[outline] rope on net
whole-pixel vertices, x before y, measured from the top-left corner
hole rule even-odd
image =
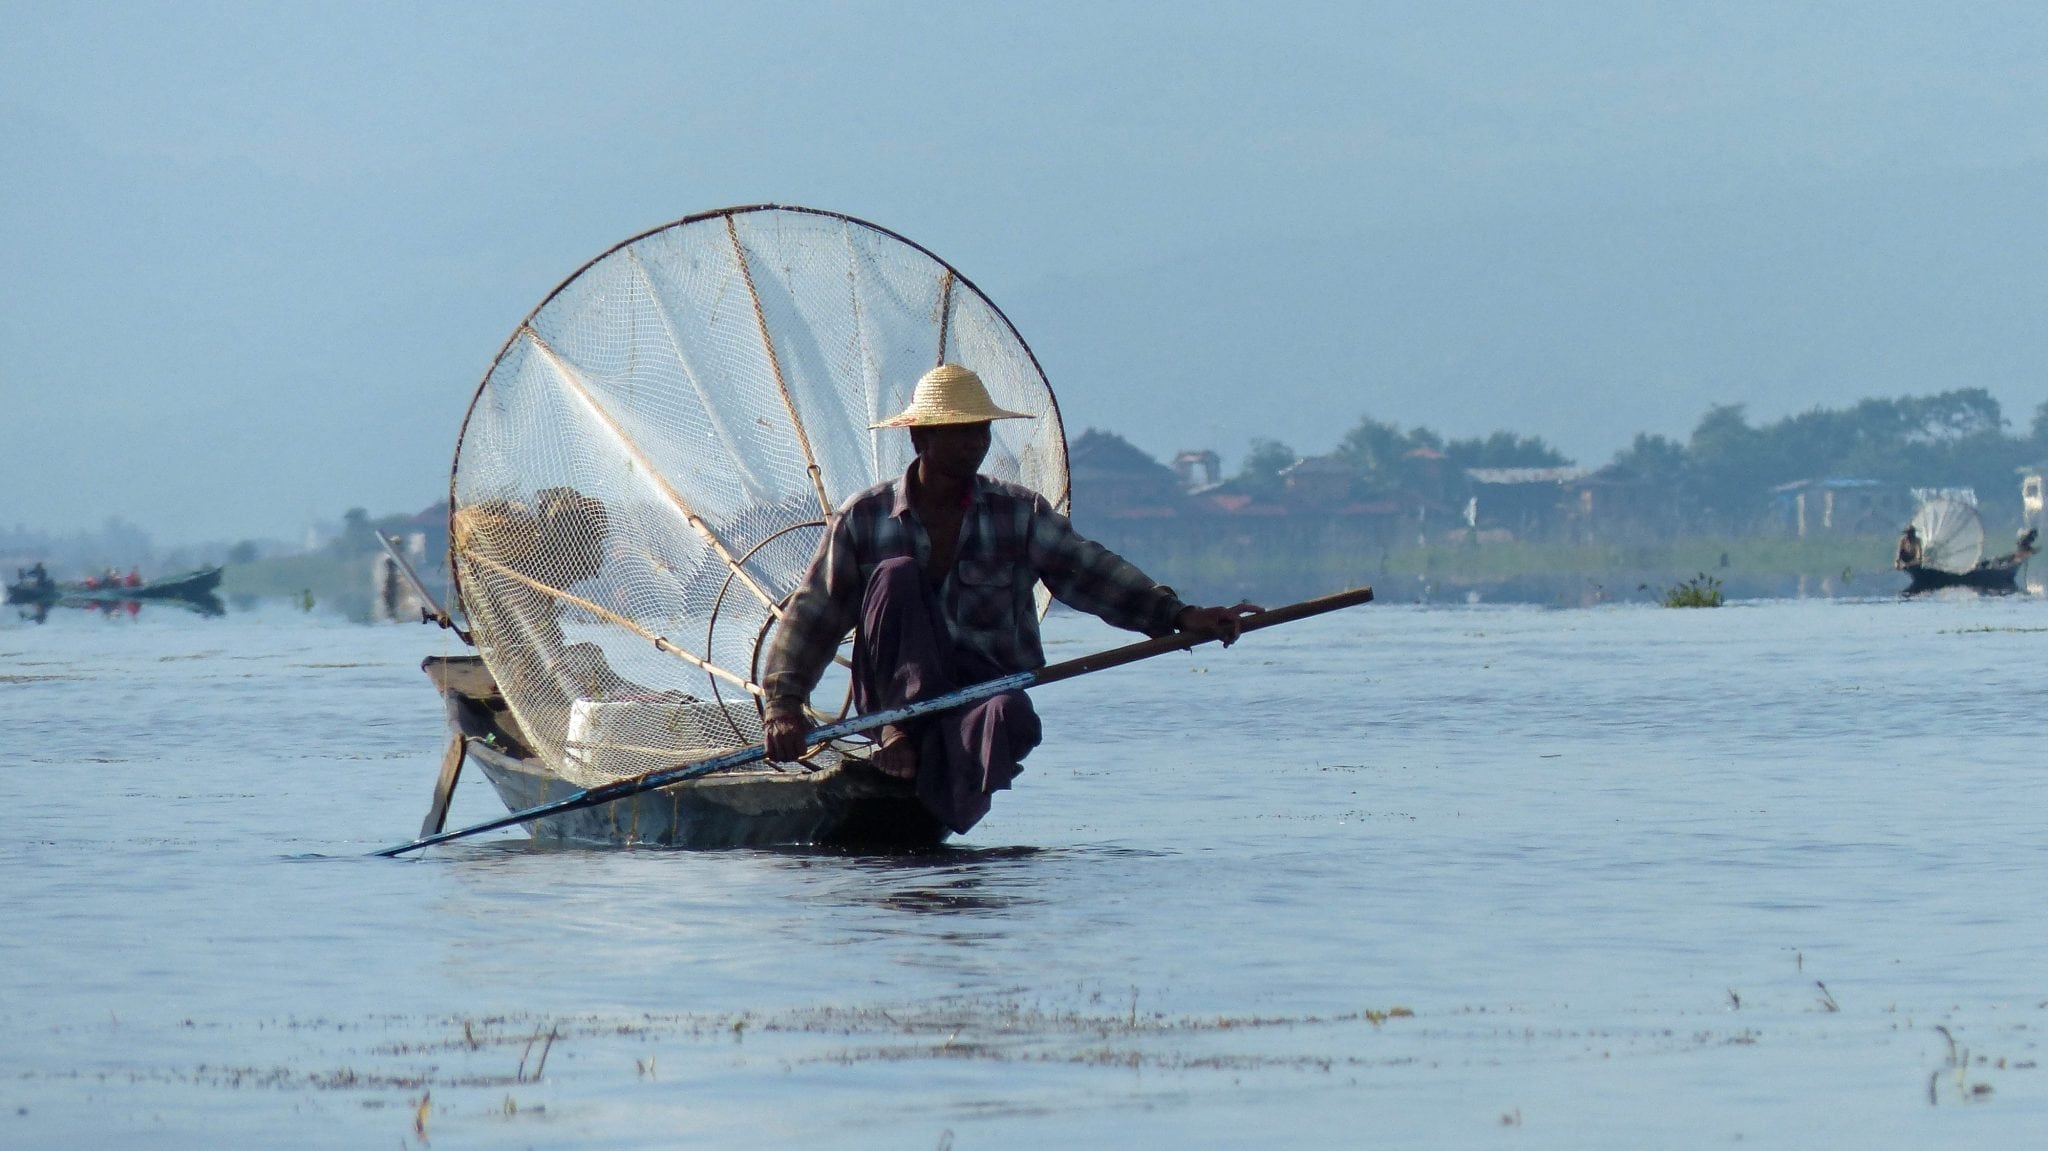
[[[806,429],[789,389],[744,248],[739,239],[733,215],[725,218],[726,232],[736,261],[746,286],[764,349],[779,393],[790,418],[791,425],[806,463],[806,470],[816,494],[821,514],[829,516],[833,510],[822,481],[822,474]]]
[[[627,247],[625,254],[640,286],[653,304],[666,341],[679,371],[687,381],[696,395],[726,458],[748,486],[763,489],[768,488],[748,465],[717,404],[701,382],[701,375],[692,364],[684,342],[675,331],[668,304],[636,250]]]

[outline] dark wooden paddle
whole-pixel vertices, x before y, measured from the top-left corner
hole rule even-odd
[[[851,718],[815,729],[806,737],[810,746],[967,704],[1008,691],[1053,683],[1210,642],[1213,637],[1192,633],[1175,633],[985,682],[902,707]],[[380,857],[393,857],[430,846],[579,809],[604,804],[683,781],[756,762],[766,757],[766,747],[757,745],[571,793],[567,796],[461,829],[428,835],[370,854]],[[1250,632],[1372,601],[1372,588],[1363,587],[1250,615],[1241,622],[1241,631]]]

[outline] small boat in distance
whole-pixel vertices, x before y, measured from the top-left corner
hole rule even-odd
[[[132,581],[117,577],[58,582],[50,579],[40,563],[33,568],[17,572],[17,580],[5,586],[6,603],[31,606],[85,606],[131,602],[177,601],[202,607],[219,605],[214,594],[222,579],[223,568],[217,566],[199,569],[156,580],[145,581],[131,574]]]
[[[1904,594],[1910,595],[1953,587],[1965,587],[1992,593],[2009,593],[2017,590],[2017,573],[2025,562],[2024,557],[2005,556],[1983,561],[1963,572],[1951,572],[1922,565],[1901,568],[1909,575],[1911,581]]]
[[[2013,552],[1988,559],[1983,558],[1984,531],[1974,503],[1953,494],[1925,500],[1901,537],[1894,566],[1908,575],[1910,582],[1903,595],[1913,595],[1957,586],[2000,595],[2017,591],[2017,575],[2034,551],[2036,532],[2030,529],[2021,535]]]

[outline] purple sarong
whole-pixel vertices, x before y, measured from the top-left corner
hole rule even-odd
[[[866,587],[852,656],[855,710],[862,714],[898,707],[1007,674],[975,653],[956,648],[945,626],[935,590],[915,559],[898,557],[878,564]],[[1023,758],[1041,739],[1041,725],[1025,692],[1013,690],[903,725],[918,747],[917,794],[926,807],[955,833],[966,833],[989,811],[992,792],[1009,788]]]

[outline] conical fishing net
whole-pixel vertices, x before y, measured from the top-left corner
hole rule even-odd
[[[626,242],[587,265],[553,293],[512,335],[475,395],[457,447],[452,484],[452,565],[479,650],[535,751],[550,768],[582,787],[761,742],[760,676],[770,627],[819,542],[826,512],[856,492],[902,474],[912,458],[907,432],[867,427],[905,407],[917,378],[940,362],[958,362],[978,372],[999,405],[1040,417],[996,422],[984,472],[1034,488],[1064,510],[1068,492],[1065,444],[1054,398],[1033,356],[1000,310],[945,263],[905,239],[847,216],[767,205],[696,216]],[[820,718],[844,713],[847,678],[828,673],[811,703]],[[828,765],[843,748],[821,752],[811,766]]]
[[[1922,566],[1953,573],[1968,572],[1982,559],[1984,534],[1979,514],[1971,504],[1957,499],[1939,497],[1924,501],[1911,521],[1922,541]]]

